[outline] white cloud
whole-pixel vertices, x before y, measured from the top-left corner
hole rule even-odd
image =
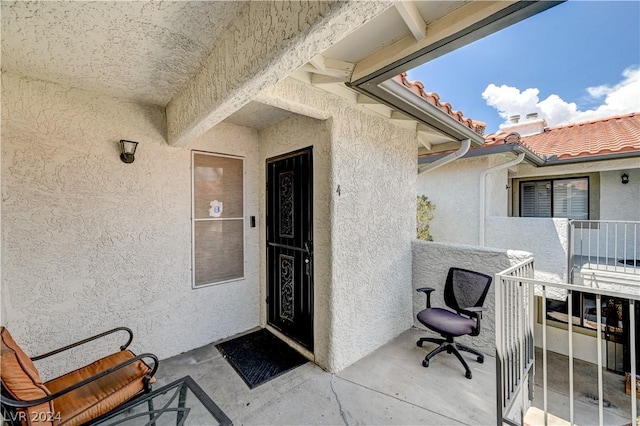
[[[489,84],[482,94],[487,104],[497,109],[500,116],[504,118],[506,123],[511,115],[519,115],[523,117],[529,113],[538,113],[540,118],[545,118],[549,126],[589,120],[640,111],[640,68],[628,68],[622,74],[622,79],[618,84],[611,86],[603,85],[587,88],[586,91],[591,100],[600,103],[596,108],[583,111],[579,111],[575,102],[567,102],[554,93],[541,101],[539,97],[540,91],[536,88],[531,88],[521,91],[517,88],[504,85],[500,86]]]

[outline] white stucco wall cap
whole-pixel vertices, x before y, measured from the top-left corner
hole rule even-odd
[[[520,250],[508,250],[497,248],[487,247],[465,244],[457,244],[433,242],[414,239],[412,242],[413,249],[419,251],[422,249],[427,249],[435,247],[440,247],[450,249],[455,249],[459,251],[467,251],[475,253],[481,252],[482,253],[493,254],[497,255],[506,253],[509,258],[521,261],[535,258],[533,254],[529,252]]]
[[[462,250],[466,249],[469,250],[489,252],[499,253],[503,253],[506,251],[504,249],[489,247],[485,247],[468,244],[458,244],[444,243],[415,239],[411,242],[415,245],[428,245],[455,248]],[[533,257],[532,253],[520,250],[506,250],[507,253],[511,254],[515,257],[529,256]]]

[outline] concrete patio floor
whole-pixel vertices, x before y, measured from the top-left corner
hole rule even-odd
[[[231,419],[237,425],[325,424],[330,425],[357,424],[484,425],[496,424],[495,403],[495,359],[488,355],[483,364],[476,363],[473,356],[467,357],[474,376],[472,380],[465,379],[463,368],[453,355],[441,354],[432,360],[429,368],[422,367],[421,360],[436,345],[427,343],[423,348],[416,347],[415,341],[426,333],[412,328],[365,358],[334,375],[323,370],[314,364],[308,363],[251,390],[212,344],[162,361],[157,376],[156,388],[189,374]]]
[[[598,404],[598,377],[597,365],[574,358],[574,422],[579,425],[591,425],[598,424],[599,417]],[[631,423],[631,397],[625,393],[625,377],[610,371],[603,369],[603,425],[624,425]],[[569,408],[569,376],[568,357],[554,352],[548,352],[548,394],[547,398],[548,410],[555,415],[566,420],[570,419]],[[543,396],[542,351],[537,347],[536,352],[535,399],[531,405],[543,409]]]
[[[441,354],[432,359],[429,368],[422,367],[421,360],[436,345],[426,342],[423,348],[416,347],[415,341],[426,333],[417,329],[410,329],[368,356],[336,374],[329,373],[310,362],[251,390],[218,351],[213,343],[162,361],[158,372],[156,388],[187,375],[192,377],[236,425],[352,425],[357,424],[380,425],[496,425],[496,392],[495,357],[486,355],[484,364],[476,363],[474,357],[465,355],[473,374],[473,380],[464,378],[464,370],[453,355]],[[593,397],[597,390],[597,366],[576,359],[575,364],[575,422],[581,426],[598,424],[598,406]],[[565,420],[569,418],[567,360],[565,356],[549,352],[548,393],[549,412]],[[624,394],[624,377],[604,370],[606,404],[604,411],[604,425],[621,425],[630,423],[630,398]],[[541,351],[536,350],[535,407],[543,408]]]

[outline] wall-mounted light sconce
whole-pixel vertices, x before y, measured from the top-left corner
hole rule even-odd
[[[124,140],[120,140],[120,144],[121,152],[120,156],[121,160],[125,163],[132,163],[134,160],[134,156],[138,143],[133,141]]]
[[[627,173],[623,173],[621,176],[621,183],[624,184],[628,184],[629,182],[629,177]]]

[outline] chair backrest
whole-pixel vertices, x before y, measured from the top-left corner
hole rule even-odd
[[[444,291],[444,297],[445,303],[448,307],[466,315],[472,315],[464,308],[482,306],[486,297],[492,281],[492,277],[478,272],[453,267],[449,269]]]
[[[51,394],[42,381],[36,367],[32,361],[15,341],[5,327],[0,327],[0,374],[2,386],[2,390],[7,392],[13,400],[30,401],[46,397]],[[13,419],[22,420],[22,424],[37,425],[51,425],[46,416],[42,416],[37,413],[54,413],[53,401],[22,410],[23,414]]]

